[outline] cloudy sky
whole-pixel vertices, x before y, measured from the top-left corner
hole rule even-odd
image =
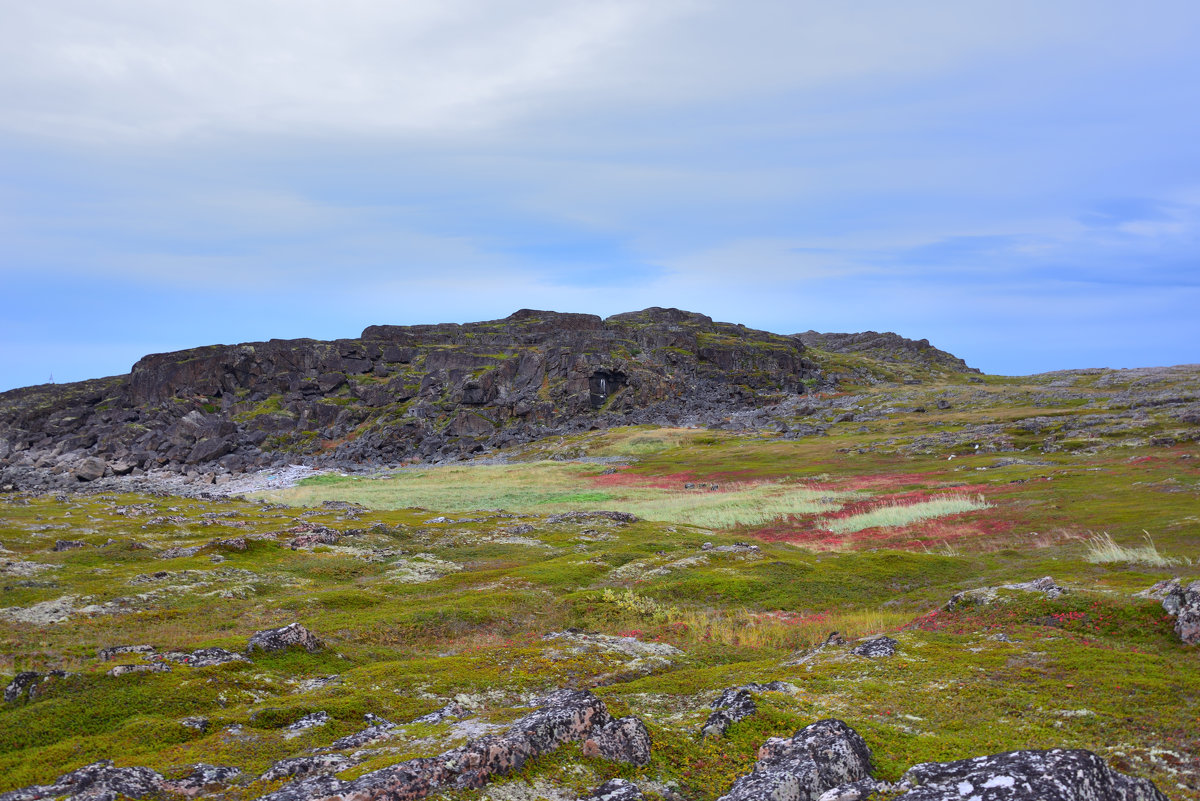
[[[209,0],[0,0],[0,272],[6,304],[0,320],[0,388],[123,373],[145,353],[278,337],[353,338],[367,325],[496,319],[524,307],[610,314],[654,305],[679,307],[777,332],[888,330],[931,341],[989,372],[1019,374],[1060,368],[1200,363],[1200,5],[1193,1],[793,0]]]

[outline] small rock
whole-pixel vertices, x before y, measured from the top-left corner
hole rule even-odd
[[[197,716],[191,716],[180,719],[180,724],[185,727],[190,728],[203,733],[207,731],[210,726],[210,722],[208,718]]]
[[[581,796],[580,801],[642,801],[644,797],[638,786],[624,779],[616,778],[608,781],[586,796]]]
[[[256,648],[266,652],[280,651],[292,647],[301,647],[311,653],[320,650],[323,646],[320,640],[311,632],[299,623],[292,623],[282,627],[257,632],[250,637],[247,647],[247,653],[252,653]]]
[[[155,646],[142,644],[144,645],[128,645],[116,646],[100,649],[97,653],[97,658],[102,661],[110,661],[118,655],[127,654],[135,654],[146,655],[155,653]]]
[[[169,672],[171,668],[167,665],[162,663],[156,663],[148,665],[118,665],[106,672],[108,675],[114,677],[136,673],[165,672]]]
[[[226,766],[216,766],[203,763],[196,763],[189,774],[181,779],[164,782],[164,789],[191,797],[218,790],[230,783],[241,775],[241,771],[238,767]]]
[[[57,540],[53,546],[52,551],[59,552],[76,549],[87,547],[87,543],[83,541],[69,540]]]
[[[263,781],[270,781],[290,777],[300,778],[314,774],[332,774],[351,768],[355,763],[345,756],[334,754],[319,755],[287,758],[276,762],[259,778]]]
[[[319,711],[303,717],[286,727],[284,737],[286,739],[291,739],[299,736],[309,729],[325,726],[329,723],[330,718],[327,712],[323,711]]]
[[[890,657],[895,653],[898,643],[896,640],[886,636],[880,636],[863,642],[852,649],[850,653],[856,655],[872,658]]]

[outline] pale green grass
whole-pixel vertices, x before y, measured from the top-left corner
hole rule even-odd
[[[648,487],[597,486],[590,480],[603,469],[593,464],[550,461],[516,465],[457,466],[404,471],[377,479],[321,477],[291,489],[264,493],[260,497],[296,505],[317,505],[326,500],[342,500],[360,503],[375,510],[419,507],[451,513],[496,509],[518,512],[551,513],[572,510],[612,510],[628,512],[648,520],[694,525],[714,529],[763,524],[791,516],[826,514],[839,508],[841,499],[864,496],[776,483],[763,483],[728,486],[721,492],[671,490]]]
[[[826,528],[835,533],[851,533],[874,527],[900,527],[924,520],[988,508],[992,507],[980,497],[975,498],[959,495],[953,495],[910,504],[889,504],[848,518],[832,520],[827,523]]]
[[[1148,533],[1144,532],[1146,544],[1141,546],[1123,546],[1115,542],[1107,532],[1089,538],[1085,558],[1089,562],[1097,564],[1114,563],[1143,564],[1156,567],[1165,567],[1181,563],[1181,559],[1171,558],[1159,553]],[[1188,564],[1192,564],[1189,558]]]

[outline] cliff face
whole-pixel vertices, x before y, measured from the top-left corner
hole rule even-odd
[[[319,462],[394,461],[412,458],[452,457],[561,430],[642,422],[670,423],[686,417],[704,422],[802,390],[821,378],[799,339],[745,328],[680,310],[654,308],[603,319],[592,315],[523,310],[501,320],[460,325],[370,326],[357,340],[279,340],[230,346],[218,345],[143,357],[127,376],[22,389],[0,394],[0,459],[45,467],[64,464],[63,454],[100,459],[89,472],[130,472],[171,465],[201,465],[215,462],[232,471],[265,465],[283,455]]]

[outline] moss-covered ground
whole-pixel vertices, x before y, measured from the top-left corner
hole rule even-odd
[[[593,687],[616,713],[641,715],[654,735],[654,760],[641,769],[585,758],[574,745],[531,763],[508,783],[530,795],[588,789],[617,774],[694,799],[713,799],[751,765],[760,742],[829,715],[842,718],[866,737],[881,778],[896,779],[908,765],[1027,747],[1091,748],[1122,770],[1154,779],[1171,798],[1200,799],[1200,652],[1178,642],[1159,603],[1134,594],[1169,576],[1200,578],[1200,448],[1153,408],[1133,411],[1091,386],[1104,376],[1077,376],[1069,392],[1042,378],[863,389],[845,398],[854,419],[836,422],[825,408],[803,413],[806,420],[827,416],[826,435],[788,439],[773,433],[633,428],[554,438],[512,451],[510,464],[409,469],[366,478],[326,476],[293,490],[248,500],[102,495],[0,498],[0,680],[24,670],[67,672],[39,683],[35,697],[0,707],[0,792],[40,781],[103,757],[180,776],[196,761],[239,766],[247,776],[228,798],[253,798],[280,785],[252,780],[277,759],[308,752],[361,729],[366,712],[403,724],[456,699],[475,714],[465,721],[407,725],[361,754],[345,778],[413,756],[430,755],[522,715],[541,693],[560,687]],[[329,645],[319,654],[293,652],[205,668],[174,664],[169,672],[107,675],[116,664],[146,664],[135,654],[102,663],[98,648],[147,643],[162,652],[216,646],[242,652],[251,632],[299,620]],[[728,685],[786,680],[800,691],[759,695],[759,712],[717,739],[698,736],[711,700]],[[1025,581],[1047,575],[1070,590],[1060,598],[1004,590],[996,603],[943,607],[959,590]],[[815,649],[835,629],[848,639],[886,632],[900,641],[896,656],[876,660],[849,654],[853,643]],[[288,540],[320,525],[342,534],[336,544],[289,548]],[[554,516],[573,510],[627,510],[643,519],[632,524],[599,516]],[[577,636],[546,638],[566,630],[632,637],[611,648]],[[320,710],[330,722],[288,738],[287,725]],[[1115,560],[1097,561],[1097,536],[1118,546]],[[209,719],[205,732],[181,724],[189,716]],[[82,540],[84,547],[53,551],[56,540]],[[951,498],[966,505],[919,507]],[[1106,419],[1073,428],[1085,414]],[[219,541],[246,536],[246,549]],[[167,550],[204,545],[192,556]]]

